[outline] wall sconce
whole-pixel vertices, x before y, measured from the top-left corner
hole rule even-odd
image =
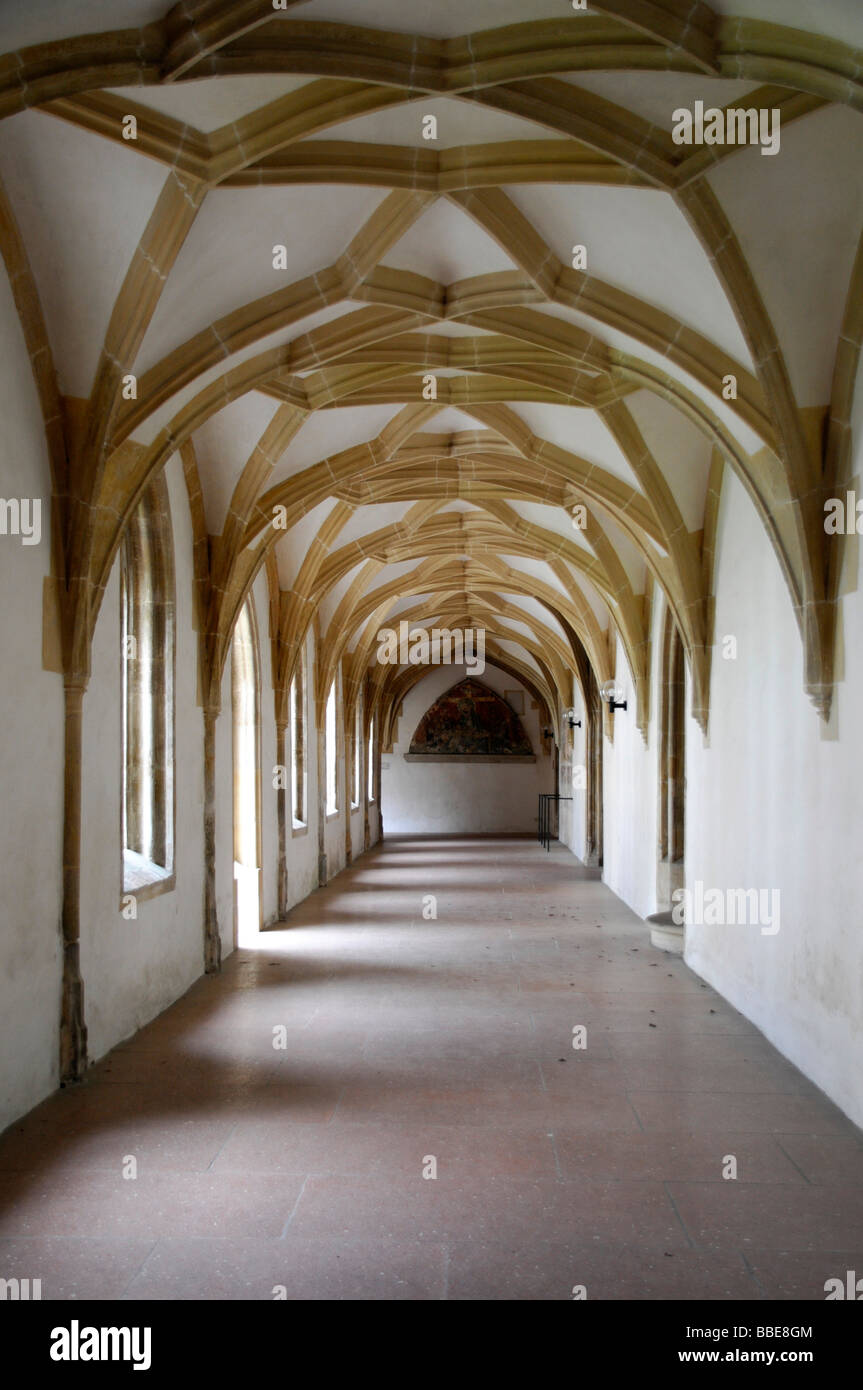
[[[604,683],[600,688],[599,694],[608,704],[609,708],[612,713],[616,710],[627,710],[627,701],[619,699],[623,692],[622,688],[613,680]]]
[[[581,719],[575,720],[575,708],[569,708],[564,712],[564,717],[570,729],[574,729],[576,727],[582,727],[582,723]]]
[[[543,728],[541,732],[543,738],[551,739],[554,737],[552,729],[548,728]]]

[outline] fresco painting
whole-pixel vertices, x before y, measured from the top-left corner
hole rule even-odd
[[[477,680],[469,678],[458,683],[439,697],[422,718],[414,734],[409,750],[411,755],[511,756],[523,757],[532,755],[533,750],[517,714],[497,693]]]

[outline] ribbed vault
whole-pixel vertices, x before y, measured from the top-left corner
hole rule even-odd
[[[708,728],[714,532],[725,469],[745,485],[777,556],[801,632],[806,690],[824,718],[831,704],[839,546],[824,537],[823,500],[847,482],[849,423],[863,328],[863,190],[835,167],[827,247],[808,264],[824,319],[805,362],[788,354],[812,318],[784,289],[765,252],[807,219],[810,182],[838,144],[852,155],[863,100],[863,52],[849,44],[856,5],[838,6],[824,33],[807,33],[690,0],[592,0],[587,15],[541,0],[519,7],[531,19],[496,29],[472,22],[488,5],[465,0],[461,34],[397,32],[375,26],[375,5],[353,5],[351,24],[323,1],[186,0],[159,17],[137,0],[118,0],[116,32],[58,31],[50,44],[29,34],[26,10],[5,21],[10,50],[0,64],[0,238],[39,392],[54,480],[52,551],[67,690],[84,691],[95,619],[127,523],[149,482],[181,455],[194,525],[202,693],[210,739],[233,626],[258,573],[269,575],[276,722],[285,725],[289,686],[307,631],[319,625],[318,706],[341,668],[348,726],[359,694],[386,741],[416,670],[376,664],[376,632],[399,622],[487,629],[489,659],[525,683],[555,730],[573,689],[614,677],[618,638],[637,693],[637,723],[647,735],[651,594],[662,591],[685,646],[695,718]],[[778,110],[783,148],[774,158],[733,146],[680,147],[671,140],[671,113],[698,95],[713,106]],[[62,329],[60,284],[75,286],[78,339]],[[66,904],[67,941],[76,939],[73,902]],[[422,137],[426,115],[438,122],[434,140]]]

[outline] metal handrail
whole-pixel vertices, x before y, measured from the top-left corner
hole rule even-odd
[[[551,804],[574,799],[570,796],[562,796],[557,793],[538,793],[538,840],[549,852],[551,837]]]

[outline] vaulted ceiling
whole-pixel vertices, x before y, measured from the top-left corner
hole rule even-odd
[[[853,389],[863,331],[863,185],[859,157],[863,83],[863,20],[857,0],[595,0],[584,14],[562,0],[286,0],[187,0],[164,14],[157,0],[32,0],[0,9],[0,238],[43,406],[55,490],[54,565],[62,601],[66,681],[86,681],[90,637],[123,527],[150,476],[181,454],[195,529],[205,700],[215,705],[233,622],[256,574],[267,567],[278,699],[283,699],[306,631],[319,624],[319,699],[341,660],[351,694],[370,673],[385,716],[414,675],[374,664],[377,629],[400,621],[487,629],[490,658],[525,681],[554,712],[590,664],[599,683],[612,676],[618,635],[635,681],[640,726],[648,720],[649,604],[656,585],[664,592],[689,656],[695,716],[707,724],[715,527],[724,471],[732,468],[746,487],[782,567],[803,640],[806,688],[822,715],[830,709],[838,564],[824,537],[823,500],[846,478]],[[696,102],[780,111],[781,149],[673,143],[671,113]]]

